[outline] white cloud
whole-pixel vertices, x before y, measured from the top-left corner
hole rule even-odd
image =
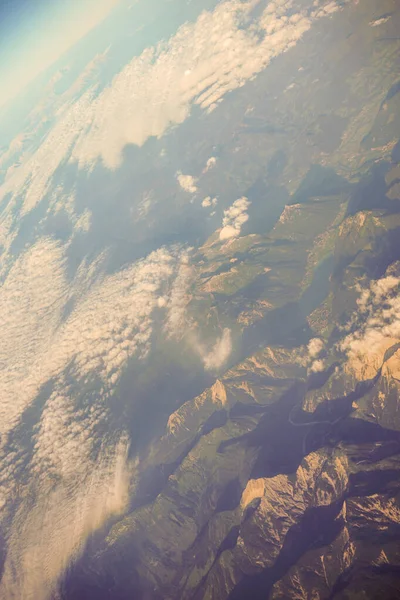
[[[27,157],[18,168],[13,168],[7,176],[5,182],[0,188],[0,198],[10,193],[16,198],[20,194],[24,193],[24,200],[21,212],[22,216],[31,211],[44,197],[50,189],[54,173],[62,162],[66,160],[78,136],[87,126],[91,119],[91,103],[93,90],[86,93],[77,101],[67,106],[48,135],[36,151]],[[14,202],[10,202],[7,210],[14,211]]]
[[[167,300],[165,297],[159,297],[157,301],[157,306],[160,308],[165,308],[163,307],[167,306],[168,301]]]
[[[75,225],[75,229],[79,231],[82,231],[87,232],[90,230],[92,218],[92,214],[90,210],[86,209],[76,220]]]
[[[399,294],[400,278],[388,275],[380,279],[372,282],[369,288],[362,290],[358,302],[359,311],[351,321],[349,327],[356,327],[354,332],[348,334],[339,345],[340,350],[346,353],[348,359],[346,367],[356,373],[359,378],[373,377],[382,365],[386,350],[400,341],[400,298]]]
[[[83,132],[73,154],[81,166],[90,166],[100,157],[108,168],[117,168],[122,160],[122,148],[129,143],[141,146],[150,136],[161,137],[171,125],[182,123],[189,115],[193,104],[199,105],[203,110],[210,111],[231,91],[240,87],[268,66],[272,59],[295,46],[315,20],[328,15],[339,8],[335,2],[325,3],[317,2],[311,11],[290,0],[282,0],[270,3],[254,24],[250,16],[255,1],[228,0],[218,4],[214,11],[203,11],[195,23],[186,23],[166,42],[145,50],[139,57],[135,57],[115,78],[111,86],[105,90],[94,100],[92,109],[93,119],[89,130]]]
[[[194,177],[190,175],[185,175],[180,172],[177,175],[177,179],[179,184],[183,190],[189,193],[196,193],[197,189],[198,189],[196,185],[197,179]]]
[[[0,407],[0,521],[7,534],[7,556],[0,595],[8,599],[53,597],[58,578],[83,549],[88,536],[115,514],[121,514],[125,510],[132,465],[127,463],[128,440],[123,432],[115,431],[111,423],[110,403],[114,389],[129,360],[146,356],[149,351],[154,324],[153,311],[165,313],[164,327],[167,334],[179,339],[192,328],[192,338],[197,336],[187,314],[187,306],[191,299],[191,287],[195,274],[189,260],[190,253],[177,248],[160,249],[113,275],[102,274],[103,255],[94,263],[81,265],[72,284],[66,278],[64,247],[48,237],[40,240],[17,259],[0,289],[0,309],[2,316],[2,343],[0,347],[0,385],[2,392]],[[53,381],[51,393],[38,413],[39,418],[32,440],[32,457],[10,450],[8,445],[24,411],[34,402],[43,386],[49,379]],[[194,348],[207,370],[216,371],[226,363],[232,350],[231,331],[225,328],[218,339],[210,346],[195,343]],[[9,498],[20,498],[16,515],[8,514]],[[73,309],[66,320],[64,310],[67,301],[73,301]],[[65,378],[67,368],[77,383],[68,383]],[[78,405],[75,398],[77,387],[81,396]]]
[[[369,25],[373,27],[377,27],[384,24],[390,20],[391,18],[391,16],[386,16],[388,17],[383,17],[369,23]]]
[[[66,416],[59,402],[57,406],[48,405],[44,415],[37,443],[33,466],[25,492],[35,499],[35,503],[21,502],[14,518],[8,540],[7,555],[0,590],[1,597],[8,600],[31,599],[48,600],[54,596],[59,578],[71,562],[79,556],[89,535],[104,524],[112,515],[121,514],[127,506],[129,478],[127,467],[128,440],[123,436],[113,444],[104,445],[95,460],[88,457],[88,452],[90,430],[59,427],[60,421]],[[53,464],[58,466],[54,479]]]
[[[223,228],[220,232],[220,233],[219,237],[221,241],[236,237],[239,235],[240,231],[236,228],[228,225]]]
[[[322,16],[329,15],[336,13],[339,9],[338,5],[335,1],[331,1],[320,9],[322,13],[318,13],[316,14]]]
[[[0,199],[10,192],[14,196],[0,229],[4,226],[8,236],[12,236],[10,222],[15,206],[15,198],[24,193],[23,215],[33,209],[43,198],[49,189],[56,170],[69,156],[83,168],[91,170],[100,158],[109,169],[116,169],[121,163],[123,148],[128,144],[143,145],[150,136],[161,137],[171,125],[182,123],[189,116],[193,103],[205,110],[215,107],[229,92],[242,86],[266,67],[273,58],[295,46],[315,20],[328,15],[338,9],[337,3],[316,2],[311,12],[290,0],[283,0],[269,3],[256,22],[251,22],[250,15],[255,1],[225,0],[212,11],[203,11],[195,23],[184,24],[168,41],[146,49],[129,63],[100,94],[96,94],[96,83],[76,101],[69,95],[57,110],[56,123],[37,150],[23,159],[21,165],[13,166],[5,182],[0,188]],[[215,157],[210,157],[205,169],[213,167]],[[47,117],[45,110],[41,118]]]
[[[81,378],[94,371],[107,382],[108,378],[119,373],[131,355],[145,356],[149,350],[152,331],[152,313],[159,297],[167,291],[180,251],[157,250],[144,259],[112,276],[104,277],[94,284],[77,305],[66,321],[63,321],[63,308],[68,298],[74,295],[74,286],[69,290],[64,267],[63,248],[50,239],[40,241],[19,258],[0,289],[0,304],[2,315],[2,342],[0,352],[0,381],[2,389],[2,402],[0,406],[0,432],[6,432],[38,391],[40,386],[51,377],[61,372],[73,358],[76,371]]]
[[[43,238],[23,253],[11,268],[0,289],[0,311],[2,315],[2,342],[0,346],[0,386],[2,391],[0,409],[0,522],[7,531],[8,551],[0,595],[6,598],[47,598],[64,568],[80,553],[88,535],[112,515],[124,510],[128,483],[125,464],[127,441],[122,433],[99,438],[99,428],[112,434],[108,401],[129,360],[146,356],[150,350],[154,323],[153,312],[162,308],[166,313],[166,327],[177,332],[184,322],[191,272],[187,253],[178,248],[160,249],[129,267],[111,275],[102,274],[102,256],[93,264],[82,263],[73,282],[69,282],[66,275],[65,248],[51,238]],[[49,380],[53,380],[53,391],[43,407],[33,440],[33,455],[30,461],[8,447],[14,428],[19,425],[22,414],[34,402],[43,386]],[[76,393],[63,378],[68,367],[87,401],[79,408],[73,399]],[[9,499],[21,498],[17,513],[12,519],[7,517]],[[72,302],[72,310],[66,320],[64,310],[67,302]],[[23,498],[34,498],[34,508]],[[90,386],[96,376],[96,391]],[[23,466],[24,484],[20,475]]]
[[[326,365],[325,361],[320,357],[322,352],[324,351],[324,341],[319,338],[314,338],[309,341],[307,348],[307,353],[305,357],[305,365],[308,365],[308,373],[315,373],[320,372],[324,370]]]
[[[312,339],[311,339],[308,345],[308,351],[310,358],[315,358],[319,356],[319,355],[322,351],[324,347],[324,343],[322,339],[318,338],[314,338]]]
[[[186,309],[192,297],[190,293],[190,289],[194,280],[194,272],[189,261],[189,252],[184,252],[180,259],[180,263],[178,267],[176,277],[172,285],[167,303],[167,317],[164,326],[165,330],[169,336],[173,336],[177,338],[182,338],[186,332]]]
[[[243,225],[249,219],[247,211],[251,203],[246,197],[242,197],[234,202],[230,208],[224,211],[224,216],[222,224],[222,228],[219,235],[220,240],[225,240],[230,238],[239,236]]]
[[[202,207],[206,208],[211,206],[215,207],[217,203],[217,199],[216,197],[212,198],[209,196],[207,196],[202,202]]]
[[[309,369],[309,371],[315,373],[323,371],[325,368],[325,361],[321,359],[316,359],[318,360],[314,360]]]
[[[141,200],[138,206],[138,209],[139,219],[143,219],[147,216],[154,201],[154,195],[153,191],[148,191],[143,194],[143,195]]]
[[[217,371],[226,363],[232,351],[231,329],[225,328],[222,333],[221,337],[215,343],[212,349],[208,353],[203,346],[199,345],[199,350],[203,360],[206,371],[207,370]]]
[[[204,169],[203,172],[204,173],[208,172],[210,169],[214,168],[217,162],[217,158],[215,156],[211,156],[207,161]]]

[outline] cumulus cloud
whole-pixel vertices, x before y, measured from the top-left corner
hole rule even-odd
[[[231,207],[224,211],[224,216],[222,224],[222,228],[219,235],[220,241],[239,236],[243,225],[248,219],[247,210],[251,203],[246,197],[242,197],[234,202]]]
[[[198,189],[196,184],[197,180],[196,178],[190,175],[185,175],[180,172],[177,175],[177,179],[180,186],[184,191],[191,193],[195,193]]]
[[[217,203],[217,199],[216,197],[212,198],[209,196],[205,197],[202,202],[202,207],[206,208],[211,206],[215,207]]]
[[[308,345],[308,351],[310,358],[315,358],[319,356],[322,351],[324,347],[324,343],[322,339],[318,338],[315,338],[311,339]]]
[[[82,231],[87,232],[90,230],[92,218],[92,213],[87,208],[77,219],[75,223],[75,229],[79,231]]]
[[[208,172],[210,169],[214,168],[217,162],[217,158],[215,156],[211,156],[207,161],[204,169],[203,172],[204,173]]]
[[[326,367],[326,363],[321,356],[324,350],[324,341],[320,338],[314,338],[309,341],[307,348],[307,353],[305,357],[305,366],[308,366],[308,373],[315,373],[323,371]]]
[[[360,377],[373,377],[382,365],[386,350],[400,341],[400,278],[388,275],[380,279],[372,282],[368,288],[361,290],[358,302],[359,311],[352,320],[349,326],[353,331],[347,335],[339,345],[339,349],[347,354],[347,367],[355,372]]]

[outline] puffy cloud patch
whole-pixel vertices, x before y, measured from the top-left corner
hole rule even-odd
[[[217,158],[214,156],[212,156],[207,160],[206,165],[203,171],[204,174],[213,168],[214,168],[217,162]]]
[[[56,188],[49,198],[48,208],[46,214],[48,216],[56,215],[63,211],[68,215],[69,220],[75,231],[79,231],[88,232],[90,229],[92,221],[92,213],[89,209],[85,209],[81,214],[77,213],[75,207],[75,193],[64,194],[61,186],[57,186]]]
[[[202,202],[202,207],[205,208],[212,206],[216,206],[217,202],[217,198],[216,197],[212,198],[209,196],[207,196]]]
[[[139,219],[143,219],[147,216],[154,201],[154,195],[153,191],[148,191],[143,194],[143,195],[140,202],[139,203],[137,211],[139,216]]]
[[[251,203],[246,197],[242,197],[234,202],[231,207],[224,211],[224,216],[222,224],[222,228],[219,235],[220,240],[225,240],[239,236],[243,225],[249,219],[247,211]]]
[[[366,378],[373,377],[382,366],[386,350],[400,342],[400,278],[390,275],[377,280],[373,281],[367,289],[360,290],[360,296],[358,301],[359,313],[355,316],[350,326],[356,330],[348,334],[339,345],[340,350],[346,353],[348,359],[346,367],[356,373],[359,378]]]
[[[90,210],[86,209],[76,220],[75,225],[75,229],[79,231],[87,232],[90,230],[92,218],[92,214]]]
[[[324,341],[319,338],[314,338],[309,341],[307,348],[307,354],[305,360],[305,364],[308,365],[308,369],[309,373],[315,373],[320,372],[324,370],[326,366],[325,360],[320,357],[324,350]]]
[[[318,360],[314,360],[309,369],[309,371],[313,373],[322,372],[325,368],[325,361],[321,359],[316,359]]]
[[[189,193],[196,193],[198,189],[196,184],[197,180],[196,178],[190,175],[185,175],[180,172],[177,175],[177,179],[180,186],[183,190]]]
[[[310,358],[317,358],[320,354],[322,351],[324,347],[324,343],[322,339],[318,338],[314,338],[312,339],[311,339],[307,347]]]

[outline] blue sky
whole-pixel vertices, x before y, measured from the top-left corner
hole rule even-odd
[[[10,100],[42,71],[55,62],[67,50],[107,16],[112,9],[118,4],[118,0],[0,0],[0,81],[2,82],[0,96],[0,107]]]

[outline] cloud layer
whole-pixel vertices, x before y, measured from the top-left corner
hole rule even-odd
[[[103,274],[104,255],[91,264],[83,262],[73,282],[67,282],[64,247],[51,238],[43,238],[21,255],[10,270],[0,290],[0,308],[3,316],[0,355],[0,385],[3,393],[0,408],[0,522],[8,533],[8,550],[4,573],[0,586],[0,595],[8,599],[47,599],[53,594],[59,578],[69,563],[77,557],[84,547],[87,536],[113,515],[124,513],[134,466],[126,461],[129,441],[125,431],[116,429],[110,406],[118,382],[131,360],[139,360],[149,355],[153,330],[161,312],[165,335],[180,342],[185,335],[193,352],[197,353],[206,370],[217,371],[225,364],[232,350],[231,331],[225,327],[218,339],[205,345],[198,342],[199,336],[187,313],[195,272],[190,263],[190,251],[178,247],[162,248],[113,275]],[[21,428],[24,411],[32,407],[49,381],[49,393],[35,411],[38,419],[28,444],[14,442],[14,432]],[[69,302],[73,308],[65,319],[65,308]],[[19,498],[16,513],[10,500]],[[191,344],[188,329],[196,342]],[[29,499],[34,499],[33,509]]]
[[[194,105],[207,112],[214,110],[229,92],[240,87],[266,67],[273,58],[295,46],[314,21],[337,10],[336,3],[315,2],[311,11],[291,0],[271,1],[256,20],[251,16],[257,0],[225,0],[212,11],[204,11],[194,23],[184,24],[172,37],[134,58],[99,95],[96,88],[97,80],[82,94],[79,80],[69,96],[58,100],[53,124],[42,140],[14,161],[24,145],[24,136],[17,138],[2,163],[8,171],[0,188],[0,201],[6,199],[0,218],[0,243],[2,247],[0,307],[2,318],[0,356],[0,523],[7,536],[7,555],[0,591],[0,596],[9,599],[39,599],[51,597],[61,573],[81,552],[88,535],[113,515],[124,512],[134,467],[127,459],[129,443],[126,433],[113,427],[111,408],[112,397],[129,362],[142,360],[150,354],[155,325],[161,317],[165,336],[179,341],[190,324],[187,311],[195,274],[190,262],[190,252],[177,247],[161,248],[113,275],[104,274],[106,251],[92,263],[83,260],[72,283],[68,277],[66,261],[67,246],[44,236],[16,257],[8,251],[18,233],[18,221],[46,198],[47,211],[65,210],[76,230],[90,231],[92,215],[87,209],[79,218],[75,215],[74,192],[66,194],[61,184],[54,187],[54,176],[68,162],[90,172],[99,160],[109,169],[118,169],[126,144],[142,145],[152,136],[159,137],[189,116]],[[205,345],[195,331],[192,346],[208,371],[218,371],[227,362],[232,350],[232,333],[227,327]],[[224,212],[220,240],[238,237],[248,217],[249,199],[242,197]],[[197,178],[178,173],[178,184],[189,193],[197,192]],[[152,198],[145,196],[139,206],[138,218],[146,217]],[[42,104],[34,116],[41,128],[49,104]],[[32,432],[24,429],[28,408],[36,416]],[[209,157],[203,173],[215,167],[216,157]],[[203,206],[215,206],[216,199],[206,198]],[[30,440],[24,440],[15,433],[23,430]]]
[[[179,338],[186,325],[186,307],[189,301],[193,275],[188,252],[177,247],[162,248],[113,275],[103,274],[103,255],[91,264],[83,261],[72,284],[67,280],[64,247],[50,238],[43,238],[21,255],[10,270],[0,290],[0,307],[2,315],[2,343],[0,347],[0,384],[2,392],[0,407],[0,521],[8,532],[8,551],[4,574],[0,587],[1,598],[49,598],[61,573],[83,548],[87,536],[112,515],[124,511],[132,469],[126,459],[129,443],[125,433],[115,428],[110,403],[121,376],[131,360],[139,360],[149,355],[153,330],[161,308],[165,330],[170,337]],[[38,419],[27,451],[23,442],[14,443],[14,432],[20,428],[24,411],[32,407],[48,382],[51,382],[49,395],[44,397],[43,407],[34,409]],[[17,513],[12,516],[12,499],[20,499]],[[72,305],[69,316],[65,319],[65,306]],[[27,501],[34,498],[34,507]],[[217,350],[214,360],[219,361]]]
[[[89,166],[100,157],[109,168],[115,168],[120,164],[122,148],[129,143],[141,146],[151,136],[160,137],[170,125],[182,123],[189,116],[193,103],[208,111],[213,110],[227,93],[242,86],[267,66],[273,58],[295,46],[315,20],[338,10],[336,2],[315,2],[313,10],[306,10],[292,0],[279,0],[269,3],[256,22],[251,17],[251,12],[258,3],[254,1],[227,0],[221,3],[212,11],[204,11],[194,24],[184,24],[169,41],[147,49],[130,63],[114,80],[112,86],[103,92],[94,102],[92,108],[93,117],[89,131],[82,134],[74,152],[74,158],[83,166]]]
[[[60,430],[60,439],[53,438],[55,422],[66,417],[58,405],[51,416],[53,424],[46,432],[46,414],[42,422],[37,444],[38,450],[35,459],[38,465],[44,457],[39,458],[41,435],[49,436],[54,449],[58,444],[58,456],[66,470],[62,469],[62,479],[57,482],[48,460],[44,463],[45,469],[40,470],[39,478],[34,472],[26,485],[26,493],[36,498],[33,506],[28,502],[21,503],[14,518],[8,545],[7,557],[0,587],[1,597],[10,600],[43,600],[54,596],[59,577],[73,560],[79,556],[89,535],[104,524],[111,515],[124,513],[128,500],[127,441],[123,436],[113,445],[104,446],[95,461],[87,457],[89,431],[79,431],[65,436],[66,431]],[[48,406],[47,413],[53,410]],[[54,459],[54,452],[49,460]],[[75,446],[74,452],[71,443]]]
[[[196,105],[207,112],[213,110],[228,93],[242,86],[268,66],[272,59],[294,47],[315,21],[340,9],[337,3],[316,0],[311,11],[293,0],[278,0],[269,3],[257,20],[251,16],[258,0],[225,0],[212,11],[204,11],[195,22],[185,24],[167,41],[146,49],[129,63],[114,79],[111,85],[98,94],[96,74],[92,85],[76,100],[74,95],[63,97],[55,116],[55,124],[37,149],[9,168],[6,180],[0,188],[0,200],[10,193],[13,198],[0,220],[0,243],[7,249],[12,241],[12,216],[17,196],[24,194],[22,214],[29,212],[44,198],[60,165],[69,160],[90,171],[100,159],[108,169],[116,169],[121,164],[123,148],[130,143],[141,146],[152,136],[161,137],[170,126],[182,123],[190,114],[192,106]],[[214,166],[216,158],[211,156],[205,168],[206,172]],[[88,72],[94,69],[88,64]],[[15,140],[16,147],[21,140]]]

